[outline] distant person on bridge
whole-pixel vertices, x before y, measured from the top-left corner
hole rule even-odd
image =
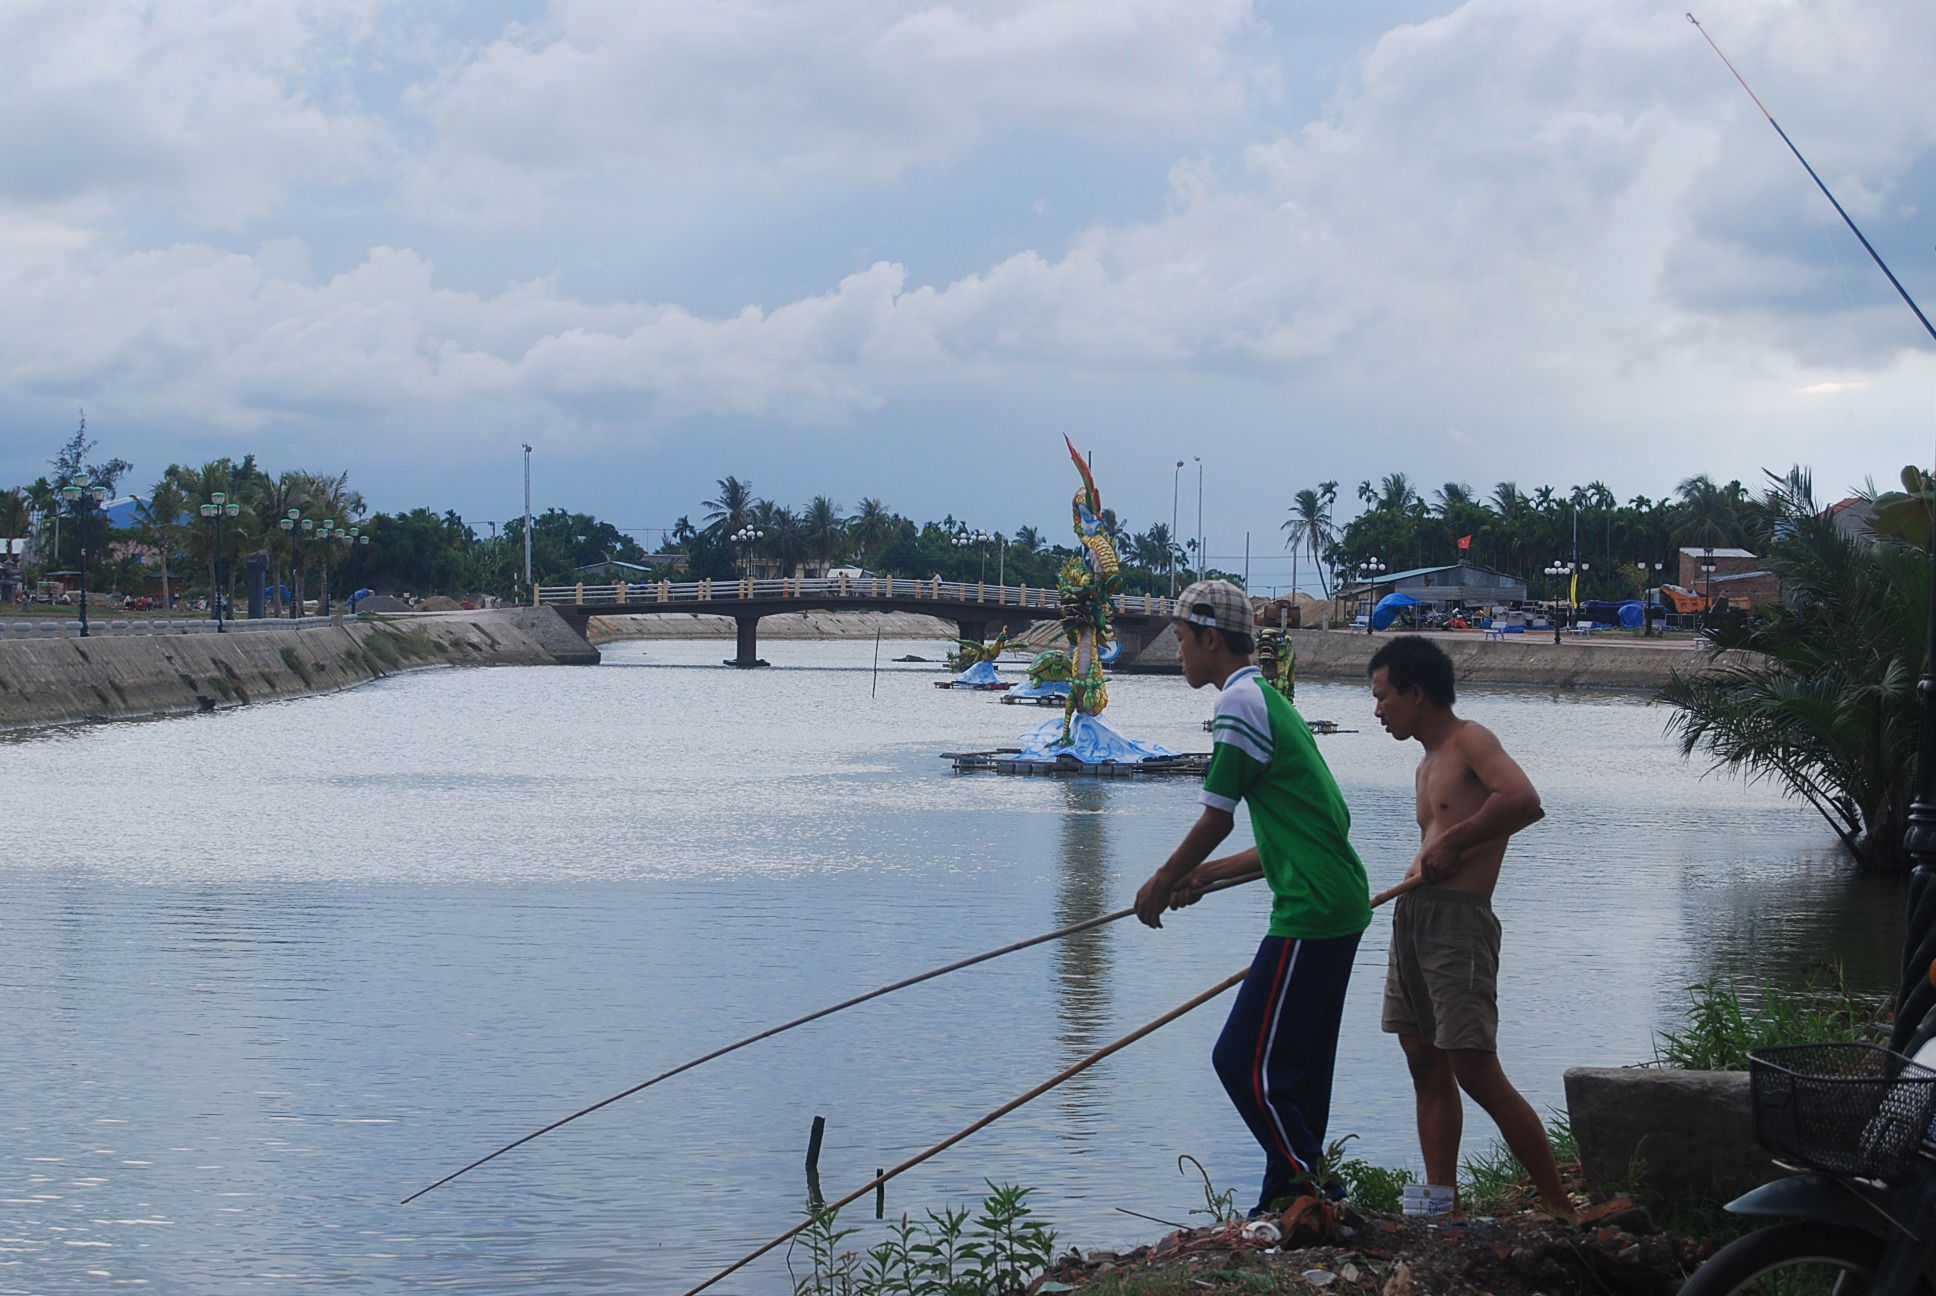
[[[1137,915],[1148,927],[1160,927],[1163,911],[1193,904],[1210,883],[1262,873],[1274,895],[1270,925],[1212,1054],[1213,1064],[1232,1101],[1266,1154],[1265,1170],[1253,1217],[1273,1212],[1318,1189],[1309,1176],[1325,1149],[1336,1046],[1354,953],[1371,917],[1366,873],[1348,838],[1350,814],[1305,722],[1287,699],[1267,683],[1252,660],[1254,615],[1245,593],[1226,581],[1199,581],[1179,595],[1175,620],[1185,677],[1193,689],[1214,683],[1219,689],[1212,726],[1214,749],[1200,798],[1203,810],[1179,846],[1137,893]],[[1248,803],[1256,846],[1219,859],[1208,858],[1234,827],[1233,813],[1240,800]]]

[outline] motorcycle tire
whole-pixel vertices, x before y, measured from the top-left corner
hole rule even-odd
[[[1799,1291],[1821,1292],[1828,1296],[1859,1296],[1868,1292],[1886,1245],[1881,1238],[1853,1228],[1809,1221],[1782,1223],[1753,1232],[1726,1245],[1699,1267],[1680,1290],[1680,1296],[1761,1296]],[[1927,1283],[1917,1283],[1918,1292],[1927,1291]]]

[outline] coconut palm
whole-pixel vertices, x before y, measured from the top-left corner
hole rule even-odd
[[[841,508],[823,494],[812,500],[800,520],[802,543],[807,556],[820,564],[823,570],[831,566],[845,543],[845,527],[841,520]]]
[[[170,474],[165,475],[152,486],[148,499],[137,505],[135,515],[137,533],[141,540],[157,552],[162,583],[161,593],[163,609],[173,606],[170,585],[173,561],[183,547],[189,528],[191,506],[178,481]]]
[[[1929,606],[1930,556],[1928,549],[1885,534],[1867,540],[1844,536],[1815,505],[1806,474],[1775,477],[1760,506],[1778,520],[1763,559],[1783,580],[1783,601],[1760,622],[1709,629],[1711,660],[1704,670],[1677,676],[1661,695],[1678,709],[1669,724],[1686,755],[1701,750],[1722,768],[1753,778],[1772,778],[1820,812],[1860,864],[1880,870],[1906,867],[1903,839],[1911,797],[1917,723],[1916,689]]]
[[[895,518],[879,499],[865,496],[860,502],[855,514],[847,523],[846,532],[848,542],[852,546],[856,563],[862,567],[890,541],[896,530]]]
[[[1460,482],[1447,482],[1434,493],[1435,499],[1434,511],[1442,517],[1455,513],[1462,507],[1478,505],[1479,501],[1473,489],[1469,484]]]
[[[731,475],[717,481],[718,497],[702,502],[707,509],[707,530],[716,536],[729,535],[741,529],[749,520],[757,502],[750,483]]]
[[[1308,552],[1318,573],[1324,598],[1329,599],[1328,581],[1321,557],[1337,543],[1338,533],[1332,514],[1338,487],[1337,481],[1325,481],[1317,488],[1300,489],[1294,496],[1289,518],[1279,526],[1287,532],[1286,545],[1294,555],[1293,587],[1295,583],[1295,559],[1301,548]]]

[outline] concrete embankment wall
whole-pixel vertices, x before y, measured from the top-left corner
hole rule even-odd
[[[178,635],[154,634],[0,641],[0,730],[192,712],[338,690],[403,670],[439,665],[517,665],[594,663],[598,656],[550,609],[505,609],[488,611],[400,616],[300,629]]]
[[[886,638],[943,640],[952,643],[958,633],[952,622],[919,614],[902,612],[814,612],[767,615],[759,621],[758,639],[784,639],[874,638],[877,633]],[[599,616],[591,618],[589,636],[593,644],[632,639],[734,639],[737,625],[731,616],[676,613]]]
[[[1549,636],[1511,635],[1502,640],[1486,640],[1476,631],[1431,636],[1450,656],[1461,684],[1494,684],[1565,689],[1658,689],[1678,670],[1701,669],[1709,659],[1690,645],[1673,641],[1638,642],[1616,638],[1571,640],[1555,645]],[[1390,636],[1358,632],[1309,630],[1289,632],[1298,656],[1298,674],[1301,679],[1363,681],[1369,658]],[[1153,673],[1181,671],[1174,627],[1165,629],[1132,663],[1120,664],[1118,670]]]

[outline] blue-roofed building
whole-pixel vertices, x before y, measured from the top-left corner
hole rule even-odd
[[[1336,597],[1369,605],[1388,594],[1402,593],[1439,609],[1511,607],[1528,599],[1526,580],[1496,570],[1462,562],[1379,574],[1375,580],[1358,581],[1341,587]]]

